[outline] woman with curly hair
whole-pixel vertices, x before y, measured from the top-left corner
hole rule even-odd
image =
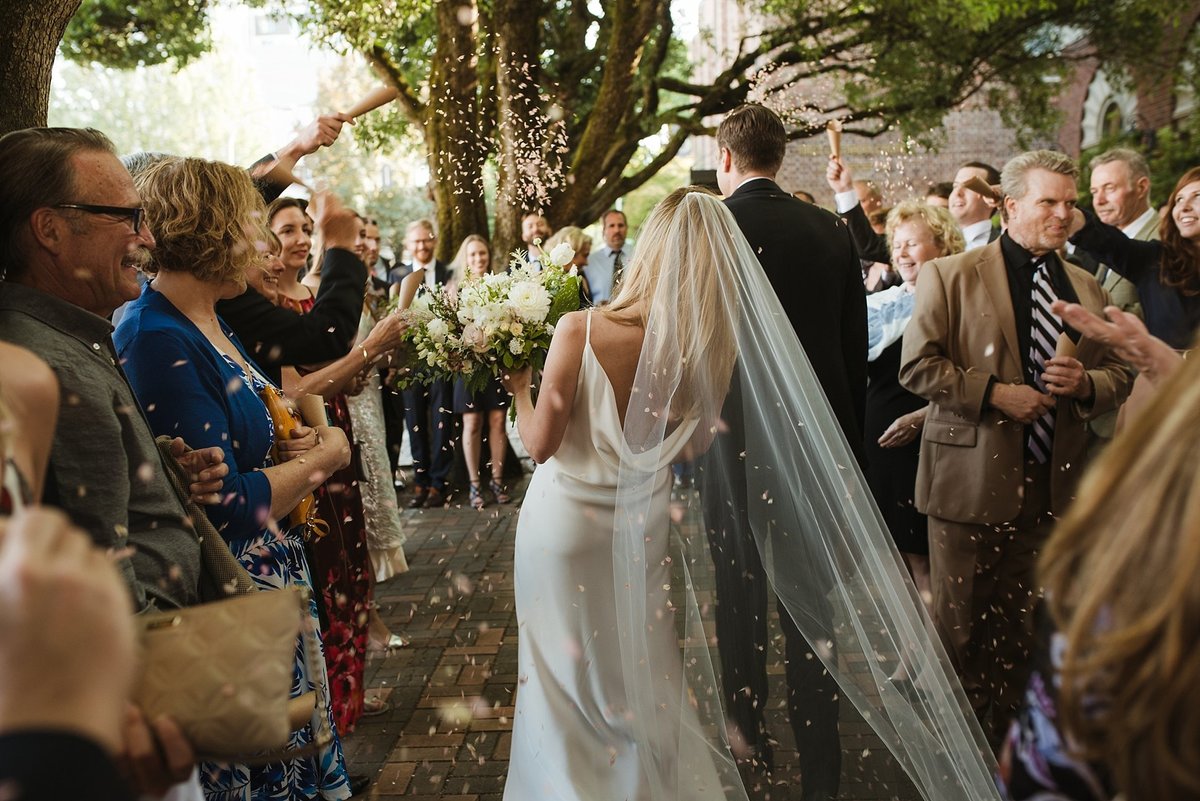
[[[350,449],[342,430],[326,426],[305,430],[302,437],[276,443],[274,425],[260,394],[271,385],[215,310],[217,301],[242,294],[246,287],[245,273],[260,264],[264,207],[246,172],[228,165],[191,158],[168,158],[141,173],[136,182],[156,244],[147,272],[154,277],[128,310],[113,338],[137,398],[156,435],[184,436],[194,447],[220,446],[229,469],[218,502],[206,505],[206,512],[233,553],[263,590],[313,586],[300,527],[287,529],[288,513],[335,471],[350,463]],[[337,734],[313,755],[253,768],[240,764],[202,764],[200,774],[206,797],[223,801],[273,801],[277,799],[342,799],[351,796]],[[328,679],[323,667],[310,672],[302,649],[298,649],[291,690],[292,698],[313,690],[325,694],[328,724]],[[303,747],[317,737],[311,725],[293,735],[290,746]],[[318,615],[314,601],[309,608],[315,626]]]

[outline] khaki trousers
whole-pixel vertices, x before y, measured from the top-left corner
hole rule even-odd
[[[930,564],[933,599],[933,619],[970,702],[993,747],[998,747],[1021,701],[1028,677],[1033,639],[1031,634],[1033,609],[1042,593],[1035,580],[1036,559],[1055,522],[1049,514],[1049,467],[1028,464],[1025,500],[1021,514],[1012,522],[996,525],[977,525],[929,517]]]

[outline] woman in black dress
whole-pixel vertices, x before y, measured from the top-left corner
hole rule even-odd
[[[914,507],[914,493],[919,454],[919,435],[925,421],[926,401],[901,387],[898,378],[903,332],[914,311],[916,278],[925,261],[963,251],[964,238],[949,211],[912,200],[897,205],[888,216],[887,229],[893,269],[901,276],[902,284],[868,295],[869,360],[865,426],[866,476],[879,509],[924,601],[930,603],[929,554],[926,518]]]
[[[473,508],[480,509],[486,505],[481,485],[480,467],[483,421],[486,415],[488,426],[488,438],[492,479],[489,484],[489,490],[496,503],[509,503],[510,498],[503,484],[504,464],[508,441],[505,420],[510,397],[497,379],[491,378],[484,389],[474,394],[469,393],[463,379],[455,381],[453,396],[453,411],[462,417],[463,452],[469,480],[469,502]],[[479,235],[470,235],[463,242],[451,266],[452,272],[452,289],[456,291],[463,281],[479,279],[491,272],[490,249],[487,241]]]

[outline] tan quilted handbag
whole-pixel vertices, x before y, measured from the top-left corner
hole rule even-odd
[[[177,722],[202,760],[260,764],[302,754],[298,751],[284,752],[291,732],[310,723],[319,694],[311,692],[289,701],[298,636],[305,629],[305,649],[311,671],[320,657],[308,611],[308,592],[303,588],[291,587],[279,590],[257,592],[171,612],[146,614],[136,619],[142,624],[143,674],[135,685],[134,702],[150,721],[163,714]],[[309,752],[330,739],[325,724],[324,704],[320,704],[320,722]]]

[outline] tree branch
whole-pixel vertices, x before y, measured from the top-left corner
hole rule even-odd
[[[425,121],[426,107],[420,100],[412,88],[396,66],[392,62],[388,53],[381,45],[375,44],[369,52],[364,54],[370,64],[380,76],[393,85],[399,92],[398,100],[411,122],[418,125],[423,125]]]

